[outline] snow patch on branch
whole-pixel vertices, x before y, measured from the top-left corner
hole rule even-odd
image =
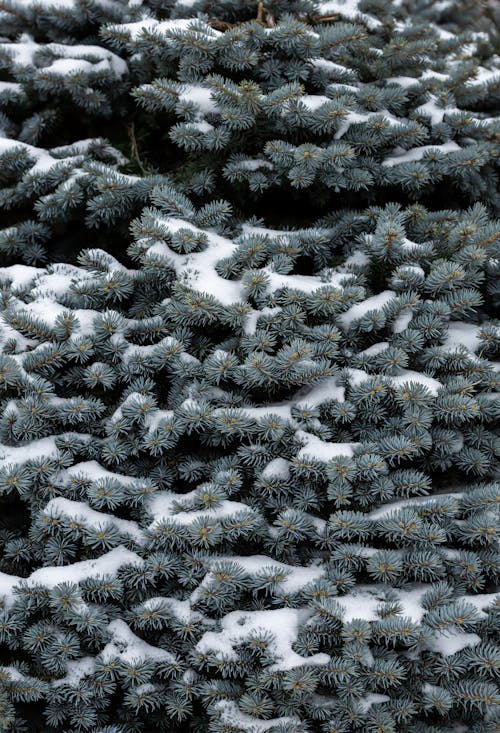
[[[329,654],[319,653],[305,658],[293,651],[292,646],[297,639],[299,630],[312,615],[312,611],[306,608],[300,609],[284,608],[273,610],[241,612],[237,611],[230,613],[221,619],[221,630],[217,632],[210,631],[205,633],[196,646],[196,650],[202,654],[213,653],[217,659],[239,659],[235,646],[251,639],[252,635],[270,634],[268,648],[276,662],[268,666],[269,672],[288,670],[304,665],[326,665],[330,660]]]

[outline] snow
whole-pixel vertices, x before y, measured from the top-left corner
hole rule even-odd
[[[137,554],[120,545],[94,559],[80,561],[66,566],[46,567],[39,568],[30,575],[28,579],[30,584],[38,584],[47,587],[53,587],[64,582],[78,583],[88,578],[104,575],[115,575],[122,566],[130,564],[137,565],[143,565],[143,560]]]
[[[46,270],[39,270],[33,287],[30,292],[34,299],[49,297],[63,297],[74,280],[78,277],[80,281],[96,278],[93,274],[71,265],[66,265],[61,263],[57,263]]]
[[[399,165],[399,164],[421,160],[428,151],[445,154],[455,152],[461,149],[459,145],[453,141],[449,141],[439,145],[433,145],[421,146],[405,151],[402,150],[400,153],[396,153],[386,158],[382,161],[382,165],[387,166]]]
[[[425,278],[425,272],[422,267],[416,265],[412,265],[408,264],[398,268],[400,272],[409,274],[413,273],[421,278]],[[411,245],[418,245],[418,243],[411,242]],[[410,242],[406,237],[404,242]]]
[[[278,307],[273,308],[265,307],[258,310],[252,308],[247,315],[244,328],[245,334],[251,335],[255,334],[259,317],[264,316],[270,316],[277,315],[282,309]]]
[[[438,71],[434,71],[433,69],[427,69],[419,76],[390,76],[385,80],[387,84],[398,84],[406,89],[422,82],[428,79],[436,79],[440,81],[446,81],[450,78],[448,74],[443,74]],[[456,108],[452,110],[456,113]]]
[[[48,52],[52,55],[62,57],[52,61],[48,66],[42,67],[44,72],[48,70],[61,75],[65,75],[77,71],[108,71],[119,78],[129,71],[126,62],[117,55],[101,46],[89,45],[69,45],[53,43],[43,44],[38,44],[27,34],[23,34],[17,43],[0,43],[0,51],[5,51],[11,56],[14,65],[19,67],[36,66],[35,55],[40,51]],[[80,65],[75,64],[75,60],[80,60]]]
[[[25,679],[25,677],[19,670],[12,666],[6,667],[8,666],[0,666],[0,678],[3,682],[5,679],[5,675],[8,675],[8,679],[12,681],[20,681]]]
[[[400,313],[394,320],[392,329],[394,333],[400,333],[406,329],[412,319],[413,315],[410,309],[407,309],[410,311],[405,311]]]
[[[46,172],[55,165],[62,161],[54,158],[45,150],[18,141],[3,137],[0,137],[0,155],[13,150],[11,149],[23,149],[36,161],[30,170],[30,173],[39,172]]]
[[[469,351],[474,353],[480,347],[480,327],[471,323],[459,321],[451,321],[448,325],[448,330],[443,344],[441,348],[447,351],[453,351],[463,345]]]
[[[241,231],[243,235],[250,235],[255,234],[265,236],[270,238],[274,238],[278,237],[282,239],[284,238],[301,236],[303,234],[308,234],[310,230],[308,229],[294,229],[290,230],[284,229],[273,229],[262,226],[253,225],[248,223],[243,223],[241,226]],[[318,228],[319,232],[326,235],[330,234],[330,230],[326,228]]]
[[[80,141],[77,141],[70,146],[66,146],[53,148],[51,152],[58,156],[63,151],[68,151],[68,157],[56,158],[44,149],[33,146],[19,141],[4,137],[0,133],[0,155],[13,150],[23,150],[27,152],[31,158],[35,161],[32,167],[24,174],[24,178],[29,178],[36,174],[46,174],[55,166],[62,168],[69,163],[71,164],[71,174],[68,170],[68,179],[74,179],[76,176],[87,175],[77,168],[85,159],[84,153],[89,144],[93,142],[99,142],[99,139],[81,141],[85,149],[80,151]],[[123,162],[120,155],[116,162]],[[113,152],[119,153],[110,147]]]
[[[18,264],[17,264],[6,267],[0,267],[0,282],[10,282],[12,290],[21,290],[29,286],[37,276],[45,272],[44,269],[26,265]]]
[[[152,344],[143,345],[133,344],[129,344],[124,350],[122,354],[122,359],[123,363],[127,363],[133,359],[143,359],[151,356],[157,352],[159,348],[168,347],[175,344],[175,340],[171,337],[166,337],[159,342]],[[136,392],[134,395],[130,395],[112,415],[111,420],[119,419],[122,415],[122,407],[126,404],[127,400],[133,399],[134,396],[138,396]],[[156,411],[150,413],[146,417],[152,419]],[[184,358],[188,358],[190,355],[185,352],[181,352]]]
[[[267,464],[267,465],[262,472],[261,477],[264,479],[269,479],[273,477],[279,478],[284,480],[288,480],[290,476],[290,462],[282,458],[276,458]]]
[[[358,353],[358,356],[375,356],[389,347],[389,342],[379,342],[369,347]]]
[[[421,602],[422,596],[429,590],[429,585],[423,584],[417,584],[410,590],[397,590],[397,599],[402,608],[402,615],[410,618],[412,622],[419,624],[421,622],[425,612]]]
[[[438,0],[438,1],[434,3],[434,11],[438,13],[441,13],[453,7],[453,0]]]
[[[355,250],[348,256],[344,262],[344,266],[348,267],[353,266],[362,267],[368,265],[370,262],[370,257],[366,253],[361,250]]]
[[[347,115],[344,117],[341,125],[335,134],[333,139],[341,139],[351,125],[360,123],[369,122],[372,118],[376,118],[382,116],[391,126],[400,125],[405,121],[403,119],[395,117],[386,110],[381,110],[375,113],[373,112],[365,113],[367,112],[361,112],[349,111]]]
[[[327,59],[320,57],[318,58],[314,58],[309,61],[314,66],[330,73],[351,73],[353,71],[344,66]]]
[[[101,481],[107,479],[117,480],[123,484],[134,484],[135,478],[110,471],[102,467],[97,461],[93,460],[92,461],[80,462],[75,464],[68,468],[61,471],[58,475],[58,483],[63,485],[67,484],[69,480],[75,476],[83,476],[92,481]]]
[[[300,723],[299,718],[283,717],[264,720],[247,715],[241,712],[236,703],[230,700],[221,700],[212,705],[213,709],[220,717],[220,720],[223,725],[225,730],[227,725],[229,730],[237,730],[243,733],[264,733],[271,729],[275,729],[286,730],[286,726],[295,726]]]
[[[404,369],[399,369],[399,373],[395,376],[387,377],[395,387],[400,387],[411,382],[420,384],[427,388],[432,395],[436,396],[439,390],[443,387],[442,383],[435,379],[420,372]]]
[[[147,33],[153,33],[162,36],[162,42],[168,41],[168,34],[172,32],[180,32],[187,31],[196,19],[192,18],[182,18],[163,20],[159,21],[153,18],[145,17],[138,21],[121,24],[111,24],[107,26],[107,30],[108,34],[116,35],[120,38],[125,37],[130,43],[135,44]],[[204,24],[202,34],[205,38],[208,36],[215,39],[221,33],[207,24]],[[199,25],[200,21],[196,24]]]
[[[120,545],[108,552],[95,559],[85,560],[64,566],[49,566],[39,568],[26,578],[10,575],[0,572],[0,597],[5,595],[6,605],[10,606],[15,600],[14,588],[22,581],[29,586],[41,585],[47,588],[52,588],[62,583],[79,583],[89,578],[105,575],[114,575],[122,566],[130,564],[137,565],[142,565],[144,561],[135,553]]]
[[[181,282],[193,289],[212,296],[225,305],[231,305],[244,300],[244,289],[241,283],[224,279],[215,271],[215,266],[221,259],[232,256],[237,245],[230,240],[211,231],[207,232],[196,227],[188,221],[171,217],[157,219],[157,224],[166,227],[172,234],[181,228],[188,229],[195,234],[205,233],[208,237],[208,246],[203,251],[184,255],[179,254],[170,249],[164,242],[158,242],[149,248],[148,252],[152,254],[160,254],[166,256]]]
[[[190,511],[176,511],[174,504],[180,505],[184,504],[194,497],[196,490],[185,494],[175,494],[167,491],[157,492],[154,496],[149,499],[148,507],[148,511],[153,518],[150,528],[154,528],[155,525],[162,520],[169,519],[178,524],[185,525],[191,524],[196,520],[203,517],[212,518],[216,520],[221,520],[243,510],[250,510],[247,505],[239,502],[235,502],[227,500],[222,500],[216,508]]]
[[[177,19],[157,21],[156,30],[161,34],[169,32],[186,31],[189,27],[189,25],[193,23],[194,18],[181,18]],[[215,39],[221,35],[221,31],[216,30],[208,24],[204,23],[203,26],[203,35],[212,37]],[[197,19],[197,26],[200,26],[200,21]]]
[[[304,588],[309,584],[323,577],[325,571],[324,567],[318,566],[309,566],[305,567],[292,565],[287,564],[266,556],[257,555],[247,556],[232,556],[214,558],[214,562],[225,560],[233,562],[242,567],[245,572],[252,576],[254,576],[265,568],[272,569],[272,573],[278,572],[289,573],[279,585],[279,592],[287,594],[296,593]],[[206,578],[210,579],[210,573]]]
[[[114,73],[117,77],[121,77],[127,73],[128,69],[126,62],[117,55],[106,49],[100,46],[86,45],[47,44],[44,48],[46,48],[55,54],[67,59],[96,58],[105,63],[99,66],[100,70],[106,69]],[[97,62],[96,66],[100,65]]]
[[[439,635],[435,634],[427,640],[425,646],[433,652],[439,653],[443,656],[449,656],[467,647],[471,647],[480,643],[481,639],[477,634],[469,633],[465,633],[456,628],[451,627]]]
[[[288,670],[298,666],[328,664],[328,654],[303,657],[291,648],[299,633],[314,614],[308,608],[277,608],[254,611],[233,611],[205,630],[196,648],[203,653],[211,652],[220,658],[238,659],[236,645],[261,629],[275,635],[270,645],[274,663],[268,671]],[[227,307],[246,300],[242,282],[223,279],[215,269],[220,261],[233,255],[241,241],[197,228],[188,221],[159,215],[157,223],[171,233],[182,227],[208,236],[208,246],[204,251],[181,256],[159,240],[148,251],[165,255],[180,281],[198,293],[206,293]],[[292,433],[302,445],[293,457],[299,460],[316,459],[324,463],[341,456],[352,457],[359,443],[331,442],[299,428],[300,420],[292,418],[292,407],[316,407],[332,400],[345,401],[345,390],[338,377],[328,377],[318,384],[302,388],[287,401],[242,408],[238,412],[255,420],[274,413],[288,422],[287,441]],[[192,609],[201,589],[213,582],[213,564],[222,561],[236,562],[251,577],[267,568],[284,573],[283,581],[276,584],[275,595],[296,594],[325,575],[325,565],[289,565],[264,555],[240,556],[204,556],[205,578],[188,599],[153,597],[143,602],[147,609],[164,602],[178,620],[208,625],[202,614]],[[69,263],[52,265],[49,270],[18,264],[0,268],[0,282],[11,282],[11,291],[21,291],[33,284],[30,296],[34,299],[21,308],[53,326],[57,316],[68,309],[60,303],[71,284],[99,277]],[[16,587],[22,582],[51,588],[63,582],[77,583],[87,578],[116,574],[124,564],[142,566],[145,560],[122,545],[97,557],[62,566],[38,568],[26,579],[0,572],[0,592],[8,608],[16,602]],[[411,584],[387,594],[388,586],[358,585],[352,592],[334,599],[345,623],[357,618],[375,621],[384,598],[393,597],[401,603],[403,615],[420,624],[423,620],[422,595],[430,585]],[[187,527],[202,517],[219,522],[237,513],[254,511],[253,506],[223,498],[214,509],[189,510],[197,490],[186,493],[159,492],[145,501],[149,529],[164,520]],[[100,47],[48,44],[56,57],[39,72],[67,75],[108,71],[119,77],[128,72],[124,60]],[[43,512],[61,514],[92,528],[112,524],[123,536],[140,544],[146,541],[142,523],[97,511],[84,502],[57,497],[49,501]],[[148,659],[162,661],[174,659],[169,651],[151,645],[137,637],[123,619],[114,619],[107,628],[111,638],[102,651],[103,659],[118,658],[126,663]],[[283,289],[311,295],[326,286],[342,289],[353,274],[330,271],[313,276],[282,274],[269,267],[260,269],[268,280],[267,293],[271,296]],[[28,175],[50,172],[53,167],[70,160],[73,167],[81,164],[91,140],[48,151],[1,137],[0,153],[22,147],[37,161]],[[202,84],[186,84],[179,94],[180,101],[195,104],[194,120],[185,124],[203,134],[214,129],[203,116],[220,112],[214,93]],[[0,446],[0,467],[20,465],[36,458],[58,458],[55,436],[16,446]],[[139,479],[109,471],[92,459],[55,472],[55,484],[62,488],[79,475],[93,482],[112,479],[129,486]],[[278,726],[296,725],[295,718],[261,720],[242,714],[233,701],[220,701],[213,706],[225,723],[256,733]],[[444,634],[433,633],[425,642],[427,649],[446,656],[480,643],[480,636],[451,628]],[[452,320],[441,348],[448,352],[462,345],[473,353],[481,346],[479,325]],[[192,18],[161,22],[146,17],[138,22],[108,27],[127,33],[132,42],[138,41],[142,31],[183,32],[193,23]],[[380,311],[398,295],[387,289],[350,307],[337,318],[345,331],[371,310]],[[373,523],[401,508],[412,507],[416,512],[438,506],[441,499],[461,497],[458,492],[436,496],[416,497],[384,505],[366,514]],[[404,150],[397,148],[383,163],[384,167],[422,159],[429,152],[453,153],[462,150],[454,141]],[[320,12],[338,14],[376,27],[380,21],[358,10],[357,0],[329,0],[319,3]],[[425,386],[435,397],[443,385],[431,376],[408,369],[398,369],[394,375],[381,378],[395,389],[411,381]],[[288,448],[267,463],[260,475],[265,480],[290,481],[292,453]],[[66,676],[52,684],[76,686],[95,669],[95,660],[90,656],[68,662]],[[0,44],[0,49],[11,49],[16,67],[33,63],[40,46],[25,36],[19,44]],[[405,123],[387,112],[371,113],[350,110],[334,138],[340,139],[351,125],[382,116],[392,125]],[[457,108],[441,108],[433,95],[415,110],[415,114],[429,116],[433,124],[441,123],[444,115],[458,112]],[[244,327],[246,335],[255,333],[260,317],[272,316],[279,322],[280,307],[264,307],[259,310],[249,307]],[[176,340],[169,337],[157,343],[144,345],[129,344],[122,358],[125,366],[135,355],[145,357]],[[96,310],[73,310],[81,323],[77,335],[93,335]],[[447,75],[427,70],[418,77],[393,77],[387,81],[409,88],[426,78],[448,79]],[[176,415],[172,409],[153,410],[144,420],[149,432]],[[385,332],[399,333],[408,327],[413,314],[409,308],[397,315]],[[312,113],[332,100],[320,94],[306,94],[298,98]],[[369,254],[357,249],[343,262],[343,267],[366,267],[370,262]],[[347,68],[326,59],[313,59],[310,64],[330,74],[346,73]],[[269,237],[300,237],[299,231],[289,233],[256,226],[242,226],[243,231],[263,233]],[[494,599],[492,594],[465,597],[481,614]],[[350,387],[374,377],[361,370],[344,370]],[[239,165],[250,172],[273,167],[266,161],[250,157]],[[369,694],[358,701],[364,710],[389,699],[384,695]],[[374,357],[390,345],[384,340],[360,351],[358,356]],[[481,67],[475,84],[498,80],[497,72]],[[0,81],[0,94],[23,91],[20,84]],[[412,259],[411,249],[423,246],[404,240],[405,255]],[[357,91],[357,86],[330,84],[326,91],[338,89]],[[415,265],[406,265],[406,270],[425,277],[423,269]],[[319,532],[325,520],[306,515]],[[20,411],[14,400],[3,404],[5,411]],[[369,557],[376,549],[360,546],[359,556]],[[73,7],[74,0],[56,0],[59,7]],[[49,396],[47,404],[57,406],[63,398]],[[178,0],[178,6],[192,7],[195,0]],[[202,363],[185,352],[180,352],[183,360]],[[77,175],[87,175],[78,170],[62,185],[70,185]],[[225,395],[221,390],[207,392],[210,398]],[[206,25],[206,33],[216,38],[218,33]],[[121,416],[123,400],[111,420]],[[137,322],[124,318],[124,329]],[[55,154],[72,156],[56,160]],[[11,332],[2,325],[2,336]],[[125,269],[115,260],[114,267]]]
[[[359,87],[349,84],[338,82],[332,82],[327,86],[327,91],[331,92],[334,95],[339,92],[342,93],[348,91],[358,94],[359,92]]]
[[[3,599],[5,606],[11,606],[15,599],[14,588],[17,586],[21,579],[20,577],[7,574],[1,571],[0,572],[0,599]]]
[[[238,655],[234,647],[260,632],[267,632],[273,635],[268,647],[270,653],[276,662],[267,668],[270,672],[275,671],[289,670],[301,665],[323,665],[329,663],[330,657],[322,652],[305,658],[293,651],[292,645],[297,639],[299,630],[313,614],[312,610],[304,609],[281,608],[274,610],[252,611],[245,612],[235,611],[230,613],[221,619],[221,631],[215,632],[211,631],[205,632],[196,646],[196,650],[204,654],[212,652],[218,659],[237,659]]]
[[[268,279],[267,292],[273,293],[282,288],[286,288],[294,290],[299,290],[306,293],[312,293],[321,288],[328,285],[341,287],[344,282],[353,276],[349,273],[330,273],[327,280],[324,282],[318,276],[294,275],[285,275],[275,272],[269,267],[263,267],[259,272],[265,274]]]
[[[304,104],[310,111],[315,111],[325,104],[331,102],[331,99],[325,96],[319,95],[303,95],[297,99]]]
[[[500,72],[499,68],[488,69],[488,68],[482,66],[478,66],[476,70],[476,74],[474,79],[471,79],[466,82],[466,86],[474,86],[478,85],[500,83]]]
[[[253,172],[258,170],[262,168],[272,169],[273,167],[271,163],[265,160],[259,159],[248,159],[243,161],[239,162],[239,167]]]
[[[375,310],[380,310],[389,302],[396,297],[396,293],[390,290],[386,290],[378,294],[370,297],[361,302],[354,305],[339,316],[339,320],[344,329],[349,328],[352,324],[352,323],[361,318],[370,311]]]
[[[376,693],[370,693],[360,698],[359,698],[358,702],[362,709],[365,714],[373,705],[381,704],[390,701],[390,697],[389,696]]]
[[[73,142],[68,145],[64,145],[51,148],[52,153],[59,155],[64,154],[68,152],[75,151],[79,153],[86,153],[91,145],[98,143],[106,143],[107,141],[103,138],[86,138]],[[118,156],[117,162],[127,163],[127,159],[119,153],[119,151],[109,146],[109,148],[113,153],[113,154]],[[67,266],[67,263],[57,263],[58,266]]]
[[[496,605],[498,608],[499,595],[496,593],[492,593],[490,594],[485,594],[467,595],[460,597],[464,602],[474,605],[479,614],[484,617],[485,615],[484,610],[489,606]]]
[[[49,10],[53,8],[56,9],[70,9],[75,10],[75,0],[16,0],[16,4],[22,5],[24,9],[25,8],[40,8],[40,5],[45,5]]]
[[[456,107],[448,107],[444,108],[439,105],[435,96],[431,95],[429,100],[425,104],[421,105],[414,110],[414,114],[423,115],[429,117],[433,125],[441,123],[446,114],[460,113],[460,110]]]
[[[185,127],[190,130],[201,132],[208,132],[214,129],[213,125],[212,125],[202,119],[201,121],[194,121],[185,123]]]
[[[190,604],[190,600],[186,600],[182,601],[171,597],[163,597],[154,597],[144,601],[142,605],[149,610],[153,610],[159,606],[167,607],[174,617],[183,623],[190,622],[200,622],[203,618],[202,614],[197,611],[192,610]],[[205,619],[205,624],[209,623],[213,623],[213,621]]]
[[[75,688],[78,687],[82,679],[93,674],[95,670],[95,658],[87,656],[74,660],[68,660],[66,663],[67,672],[65,677],[53,681],[51,686],[56,688],[65,685]]]
[[[54,299],[47,295],[29,303],[23,303],[17,314],[21,315],[24,312],[43,320],[49,327],[55,326],[56,319],[63,314],[68,312],[68,308],[60,304]],[[86,309],[71,309],[72,314],[78,318],[79,323],[79,327],[73,332],[72,336],[89,336],[94,334],[95,330],[94,321],[99,315],[98,311]]]
[[[401,248],[408,251],[411,255],[418,254],[419,250],[423,250],[426,251],[427,245],[424,243],[418,243],[413,241],[406,237],[403,237],[401,244]]]
[[[152,18],[144,18],[138,21],[124,24],[112,24],[108,25],[107,30],[109,34],[116,33],[122,36],[127,36],[130,41],[137,41],[137,40],[144,30],[150,31],[157,26],[158,21]],[[184,19],[180,22],[174,20],[175,26],[172,27],[187,27],[192,20],[188,21]]]
[[[352,20],[360,20],[367,24],[368,28],[373,29],[381,25],[381,21],[372,16],[362,12],[358,8],[358,0],[322,0],[318,5],[318,10],[321,15],[325,16],[331,14],[338,14]]]
[[[107,629],[111,636],[111,641],[104,648],[101,652],[102,658],[106,661],[117,659],[126,664],[139,664],[147,660],[153,660],[159,662],[170,662],[175,660],[174,656],[166,650],[151,645],[140,638],[133,633],[128,625],[122,619],[116,619],[108,625]]]
[[[311,387],[307,386],[301,389],[293,398],[293,403],[299,407],[303,406],[316,407],[326,402],[336,400],[343,403],[345,400],[344,387],[338,386],[336,377],[328,377]]]
[[[20,83],[14,82],[0,81],[0,94],[6,92],[12,94],[23,95],[24,93],[23,87]]]
[[[144,541],[144,536],[136,521],[121,519],[116,517],[112,514],[97,511],[91,508],[84,502],[80,502],[67,499],[63,497],[56,497],[47,504],[43,511],[45,515],[54,514],[56,517],[62,515],[83,524],[87,528],[91,527],[96,529],[111,525],[121,534],[131,538],[141,545]]]
[[[303,664],[326,664],[329,660],[328,655],[320,654],[304,658],[292,651],[291,646],[297,636],[298,630],[312,614],[311,610],[283,608],[269,611],[232,612],[221,620],[221,631],[208,631],[201,638],[196,648],[201,653],[214,653],[218,658],[236,659],[237,655],[233,647],[248,638],[253,631],[266,630],[274,634],[274,639],[270,646],[273,657],[277,659],[276,663],[269,667],[269,671],[290,669]],[[351,594],[342,595],[335,598],[343,624],[356,619],[375,621],[379,618],[378,611],[381,605],[387,598],[387,589],[384,585],[358,586]],[[422,595],[428,590],[428,585],[416,584],[409,589],[399,589],[390,591],[402,608],[400,618],[408,618],[412,623],[421,624],[425,612],[421,604]],[[252,559],[248,557],[246,567],[251,571],[252,566],[267,558]],[[439,639],[434,639],[429,643],[442,646],[446,643]],[[467,643],[475,643],[475,635],[466,635]],[[280,567],[284,564],[272,561],[272,565]],[[241,565],[243,558],[234,558]]]
[[[436,24],[434,24],[433,29],[437,32],[441,39],[446,40],[455,39],[456,35],[452,32],[448,31]],[[440,3],[436,3],[437,6]]]
[[[336,601],[343,611],[342,615],[342,619],[345,624],[355,619],[362,619],[370,621],[374,621],[378,618],[376,612],[381,603],[381,597],[360,590],[359,592],[355,592],[341,596],[336,597]]]
[[[365,371],[360,369],[346,368],[345,373],[349,381],[350,387],[357,387],[363,382],[372,378],[372,376]]]
[[[443,81],[447,81],[449,79],[449,75],[438,72],[432,69],[427,69],[420,75],[420,79],[423,80],[431,78],[436,79]]]
[[[174,415],[174,411],[170,410],[156,410],[147,413],[144,422],[149,432],[156,430],[163,422],[170,422],[175,420]]]
[[[244,414],[256,420],[271,415],[276,415],[286,420],[292,420],[291,415],[291,408],[294,403],[290,401],[279,403],[270,403],[263,406],[249,407],[246,406],[243,408]]]
[[[368,621],[374,621],[379,618],[377,611],[386,597],[387,587],[380,585],[360,585],[356,590],[349,594],[336,597],[335,600],[343,611],[342,619],[344,623],[357,619],[362,619]],[[391,591],[397,596],[397,600],[402,608],[402,617],[408,617],[413,623],[420,623],[425,612],[421,604],[421,598],[428,589],[427,585],[417,584],[409,590],[398,589]]]
[[[350,111],[343,119],[342,123],[337,131],[334,136],[335,139],[340,139],[347,131],[351,125],[364,122],[370,117],[370,114],[356,112]]]
[[[212,97],[212,89],[199,85],[193,84],[189,84],[179,96],[179,100],[181,101],[194,103],[202,113],[215,113],[219,111],[219,107]]]
[[[92,73],[93,69],[95,68],[93,64],[88,61],[81,59],[64,58],[62,59],[58,59],[54,61],[48,66],[43,68],[43,73],[50,72],[61,75],[79,74],[81,73],[85,74]]]
[[[294,405],[299,408],[310,408],[318,406],[329,401],[336,400],[341,402],[345,401],[344,390],[343,386],[337,386],[337,377],[329,377],[312,386],[306,386],[302,388],[290,399],[284,402],[278,403],[270,403],[264,406],[242,407],[242,413],[256,420],[271,415],[276,415],[290,422],[293,426],[297,426],[297,422],[292,418],[291,409]],[[364,378],[369,378],[369,375],[363,372]]]
[[[296,435],[297,439],[305,441],[305,446],[297,453],[297,459],[301,460],[310,457],[326,462],[336,457],[341,456],[353,457],[353,446],[357,446],[359,443],[336,443],[324,441],[315,435],[301,430],[297,430]]]
[[[55,438],[59,436],[51,436],[17,446],[7,446],[0,444],[0,468],[6,467],[10,465],[21,465],[27,462],[42,458],[47,459],[55,458],[60,454],[55,444]]]
[[[400,76],[396,77],[389,77],[385,80],[387,84],[397,84],[402,87],[406,88],[410,87],[419,83],[419,77]]]
[[[20,66],[33,66],[33,57],[37,50],[39,50],[39,45],[32,40],[31,36],[25,33],[21,35],[16,43],[0,43],[0,52],[4,51],[12,58],[15,65]]]
[[[449,498],[456,500],[458,505],[458,499],[463,496],[463,492],[458,491],[451,493],[443,493],[438,495],[413,497],[406,499],[386,504],[371,511],[368,515],[372,520],[379,520],[388,516],[395,511],[408,507],[413,507],[418,513],[418,507],[423,506],[426,510],[434,506],[439,508],[440,501]]]

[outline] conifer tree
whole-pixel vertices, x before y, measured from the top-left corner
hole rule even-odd
[[[428,733],[494,733],[498,728],[499,615],[498,502],[499,217],[500,85],[498,14],[494,8],[460,0],[160,0],[1,0],[0,22],[0,729],[12,733]]]

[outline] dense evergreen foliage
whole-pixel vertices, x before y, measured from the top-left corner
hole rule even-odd
[[[0,730],[21,733],[495,733],[499,730],[498,455],[500,199],[498,183],[500,87],[498,11],[486,4],[457,0],[96,0],[0,0]]]

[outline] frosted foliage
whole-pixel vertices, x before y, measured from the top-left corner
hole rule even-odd
[[[270,634],[269,651],[277,661],[270,667],[270,671],[275,670],[285,670],[305,664],[326,664],[330,658],[324,654],[313,655],[306,660],[292,650],[291,645],[296,640],[299,627],[308,617],[308,612],[295,609],[280,609],[272,611],[256,611],[249,614],[242,612],[234,612],[223,618],[221,622],[221,632],[206,632],[198,642],[197,650],[204,653],[214,651],[216,655],[225,658],[238,658],[233,646],[249,639],[253,633],[267,632]]]
[[[500,327],[494,307],[498,297],[498,120],[499,68],[492,7],[449,0],[416,4],[394,0],[267,0],[170,0],[10,0],[0,3],[0,726],[7,733],[391,733],[493,733],[498,697],[498,387]]]

